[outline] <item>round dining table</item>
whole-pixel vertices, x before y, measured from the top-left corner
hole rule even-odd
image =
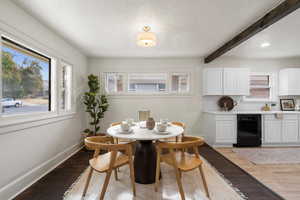
[[[122,133],[120,125],[113,126],[107,129],[107,134],[115,138],[132,140],[137,142],[135,150],[134,162],[135,182],[142,184],[151,184],[155,182],[156,167],[156,163],[157,155],[155,146],[153,142],[157,140],[169,138],[174,137],[181,135],[184,131],[182,127],[172,124],[168,124],[166,132],[163,134],[159,132],[155,128],[152,130],[148,130],[147,128],[141,127],[139,123],[137,123],[131,127],[132,131],[128,133]]]

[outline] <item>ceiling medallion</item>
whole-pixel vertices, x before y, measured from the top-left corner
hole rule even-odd
[[[151,30],[150,26],[144,26],[143,28],[144,32],[139,33],[137,37],[137,45],[144,47],[151,47],[156,46],[157,42],[157,38],[155,34],[152,32],[149,31]]]

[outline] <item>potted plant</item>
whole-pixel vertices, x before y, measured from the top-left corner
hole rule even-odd
[[[97,132],[101,129],[100,128],[99,124],[101,119],[104,118],[104,114],[107,110],[109,106],[106,95],[104,93],[100,94],[100,86],[98,77],[92,74],[88,76],[88,81],[89,91],[84,94],[83,98],[83,102],[86,107],[86,112],[88,113],[91,120],[89,123],[91,127],[84,130],[84,133],[88,136],[89,136],[104,135],[102,134]]]

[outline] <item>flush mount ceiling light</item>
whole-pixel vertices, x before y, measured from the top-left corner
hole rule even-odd
[[[156,35],[152,32],[149,31],[151,30],[150,26],[144,26],[143,28],[144,32],[139,33],[137,37],[137,45],[144,47],[151,47],[156,46],[157,42],[157,40]]]
[[[269,42],[265,42],[260,45],[263,49],[264,48],[269,47],[271,44]]]

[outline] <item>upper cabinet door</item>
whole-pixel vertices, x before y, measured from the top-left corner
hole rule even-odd
[[[286,69],[280,70],[279,77],[279,94],[280,96],[293,95],[300,95],[300,83],[299,85],[300,69],[298,68],[288,68]]]
[[[249,69],[245,68],[224,68],[223,83],[224,95],[239,95],[248,96],[250,92],[249,89],[249,81],[250,77],[249,76],[250,74]]]
[[[207,69],[204,69],[203,72],[203,95],[223,95],[223,68],[211,68]]]

